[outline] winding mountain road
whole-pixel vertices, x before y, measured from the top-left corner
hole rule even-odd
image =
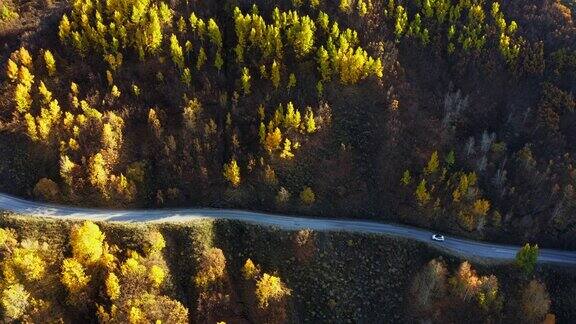
[[[116,210],[94,209],[62,206],[29,201],[0,193],[0,210],[4,210],[27,215],[64,219],[87,219],[95,221],[138,222],[182,222],[203,219],[222,219],[235,220],[293,230],[306,228],[318,231],[340,231],[360,233],[382,234],[410,239],[427,243],[439,249],[459,256],[505,262],[514,260],[518,246],[494,244],[463,239],[447,236],[444,242],[431,241],[432,232],[411,227],[360,220],[328,219],[307,218],[295,216],[285,216],[236,210],[220,209],[166,209],[144,210]],[[541,249],[537,262],[576,267],[576,251],[570,251],[547,249]]]

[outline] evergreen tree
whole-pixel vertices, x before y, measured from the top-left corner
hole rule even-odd
[[[64,14],[59,24],[58,33],[58,35],[60,39],[63,43],[66,43],[69,37],[71,30],[71,25],[67,15],[65,14]]]
[[[184,61],[183,50],[179,43],[178,39],[175,34],[172,34],[170,40],[170,49],[173,62],[181,69],[185,68],[184,67]]]
[[[340,11],[344,12],[344,13],[348,14],[352,13],[353,0],[340,0],[339,7]]]
[[[418,202],[421,206],[427,204],[431,197],[426,187],[426,180],[422,179],[417,188],[415,194],[416,197]]]
[[[296,77],[294,73],[290,73],[289,77],[288,86],[287,84],[288,91],[296,86]]]
[[[199,72],[205,63],[207,60],[207,56],[205,52],[203,47],[201,47],[199,51],[196,67]]]
[[[232,159],[230,162],[224,165],[224,177],[231,183],[233,187],[238,187],[240,183],[241,180],[240,175],[240,169],[235,159]]]
[[[274,150],[278,149],[279,146],[282,140],[282,134],[279,128],[277,127],[273,130],[275,131],[269,130],[269,131],[266,136],[265,145],[266,149],[270,152],[274,151]]]
[[[527,243],[517,252],[516,257],[516,265],[522,270],[524,274],[528,275],[532,274],[535,268],[537,262],[539,251],[538,245],[531,245]]]
[[[8,59],[7,66],[7,75],[10,80],[15,81],[18,79],[18,74],[19,70],[18,66],[12,59]]]
[[[150,21],[148,25],[148,34],[149,39],[147,43],[149,53],[154,54],[158,52],[161,47],[163,38],[162,27],[159,15],[156,8],[152,7],[149,12]]]
[[[217,51],[216,54],[215,58],[214,65],[217,69],[219,71],[220,71],[224,63],[224,62],[221,55],[221,51]]]
[[[286,138],[284,143],[284,147],[280,155],[281,158],[286,159],[290,159],[294,157],[294,155],[291,150],[292,145],[290,140],[287,138]]]
[[[244,67],[242,70],[241,82],[242,88],[244,92],[245,95],[249,95],[251,91],[250,90],[250,83],[251,77],[249,71],[247,67]]]
[[[211,18],[210,18],[208,22],[208,35],[211,41],[216,47],[219,51],[222,47],[222,36],[219,28],[215,21]]]
[[[277,89],[279,87],[280,83],[280,68],[278,63],[277,63],[275,59],[272,63],[270,74],[270,77],[274,87]]]
[[[309,133],[314,133],[316,130],[316,125],[313,111],[311,107],[307,107],[306,113],[305,116],[305,124],[306,132]]]
[[[318,50],[317,56],[318,64],[318,68],[323,82],[324,81],[329,81],[331,76],[330,61],[329,53],[325,50],[323,46],[321,46]]]
[[[408,25],[408,18],[407,13],[403,6],[399,5],[396,9],[395,33],[397,39],[398,39],[405,33],[407,25]]]

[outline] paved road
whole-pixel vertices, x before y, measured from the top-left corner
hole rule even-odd
[[[432,232],[411,227],[358,220],[328,219],[318,219],[293,216],[285,216],[245,211],[221,209],[167,209],[145,210],[116,210],[94,209],[61,206],[29,201],[0,193],[0,209],[23,214],[62,219],[88,219],[96,221],[139,222],[181,222],[202,219],[223,219],[236,220],[294,230],[306,228],[319,231],[341,231],[361,233],[383,234],[416,240],[428,243],[441,250],[468,258],[476,258],[489,259],[495,261],[512,261],[519,247],[447,237],[445,242],[436,242],[431,240]],[[576,251],[541,249],[538,261],[542,263],[550,263],[569,266],[576,266]]]

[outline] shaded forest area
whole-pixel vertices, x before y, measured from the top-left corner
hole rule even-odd
[[[573,162],[576,50],[572,9],[558,0],[491,1],[487,0],[387,0],[343,0],[336,2],[318,0],[201,2],[197,1],[116,0],[32,1],[6,0],[0,6],[0,94],[0,191],[51,201],[81,205],[119,207],[204,206],[245,208],[333,217],[357,217],[400,222],[474,238],[517,243],[531,242],[562,248],[576,248],[576,223]]]

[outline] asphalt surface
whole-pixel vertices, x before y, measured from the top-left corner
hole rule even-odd
[[[22,214],[61,219],[86,219],[96,221],[136,222],[183,222],[201,219],[224,219],[241,221],[291,230],[308,229],[319,231],[337,231],[378,234],[400,237],[428,243],[437,248],[452,254],[472,259],[483,259],[495,261],[513,261],[519,246],[494,244],[463,239],[447,236],[445,242],[438,242],[430,240],[433,232],[416,228],[398,225],[359,220],[305,218],[297,216],[286,216],[246,211],[222,209],[165,209],[143,210],[113,210],[70,207],[29,201],[0,193],[0,209]],[[538,263],[549,263],[568,266],[576,266],[576,251],[571,251],[547,249],[540,249]]]

